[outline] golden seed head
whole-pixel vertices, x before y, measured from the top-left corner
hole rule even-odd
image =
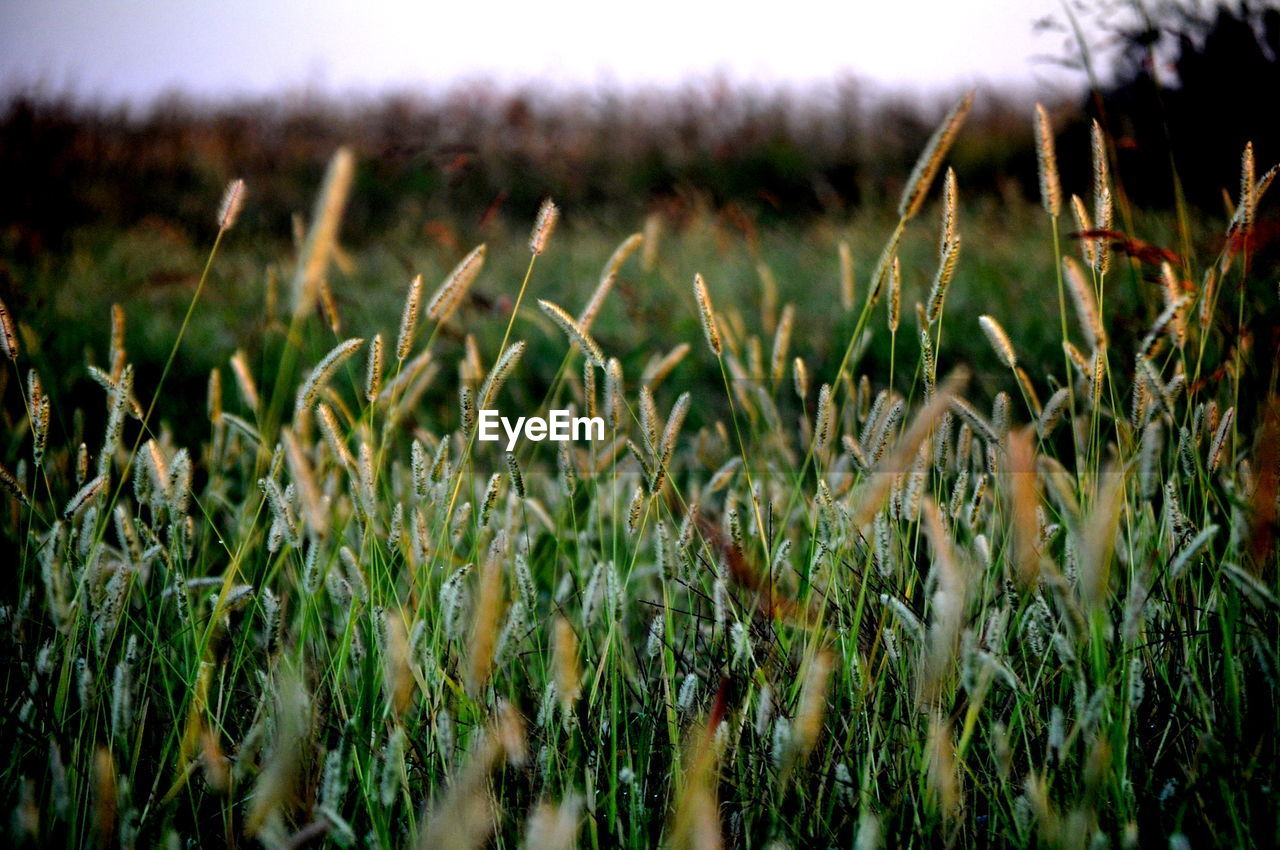
[[[20,347],[13,317],[5,303],[0,299],[0,344],[3,348],[3,353],[11,360],[16,360],[20,352]]]
[[[1081,327],[1090,348],[1094,349],[1107,346],[1107,336],[1094,294],[1092,286],[1086,279],[1080,267],[1072,257],[1063,257],[1064,279]]]
[[[1042,104],[1036,103],[1036,123],[1035,128],[1037,143],[1038,167],[1042,204],[1050,216],[1058,217],[1061,206],[1061,187],[1056,158],[1052,126],[1047,112]]]
[[[889,279],[888,312],[888,327],[891,333],[896,333],[899,325],[901,305],[901,274],[899,257],[895,255],[892,262]]]
[[[416,329],[419,316],[423,281],[422,277],[419,273],[411,282],[404,305],[397,339],[396,354],[397,360],[402,361],[408,356]]]
[[[543,252],[559,218],[559,208],[548,198],[541,204],[530,239],[530,250],[536,256]]]
[[[720,357],[723,352],[723,348],[719,331],[716,322],[716,318],[704,279],[699,272],[694,279],[694,292],[704,333],[709,347],[716,357]]]
[[[978,318],[981,328],[1004,365],[1011,369],[1015,369],[1017,365],[1016,353],[1008,336],[999,323],[993,317],[984,314]]]
[[[478,275],[484,263],[487,247],[482,243],[474,249],[455,267],[430,300],[427,307],[427,317],[439,323],[444,323],[450,318]]]
[[[942,162],[959,132],[973,102],[974,92],[970,91],[952,108],[926,145],[914,167],[900,201],[898,210],[902,222],[914,217],[922,204]]]

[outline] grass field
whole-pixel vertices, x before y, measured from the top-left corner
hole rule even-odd
[[[1280,429],[1272,351],[1250,346],[1275,306],[1275,269],[1256,259],[1252,239],[1271,178],[1246,155],[1228,217],[1186,219],[1129,209],[1109,174],[1110,144],[1097,134],[1082,224],[1059,186],[1052,144],[1042,144],[1043,205],[964,200],[964,179],[944,167],[963,110],[930,142],[896,209],[766,229],[698,205],[623,228],[543,210],[531,229],[406,226],[402,236],[347,252],[340,226],[353,163],[340,151],[294,241],[233,226],[239,195],[210,218],[210,244],[195,246],[157,226],[80,236],[67,256],[20,268],[25,303],[5,313],[4,547],[13,573],[2,594],[4,828],[17,846],[510,847],[1272,846],[1277,840],[1277,511]],[[512,453],[475,437],[477,410],[496,407],[512,418],[566,408],[606,419],[604,441],[518,443]]]

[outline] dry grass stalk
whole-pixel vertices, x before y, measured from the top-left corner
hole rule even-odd
[[[311,227],[303,244],[293,282],[293,318],[297,320],[309,313],[315,302],[321,280],[324,276],[336,245],[338,232],[354,175],[355,159],[350,149],[344,147],[337,150],[330,162],[313,211]]]
[[[248,408],[256,411],[260,406],[260,400],[256,384],[248,365],[244,350],[237,350],[230,359],[232,370],[242,399]]]
[[[898,249],[904,230],[900,225],[894,231],[883,249],[872,277],[870,290],[868,294],[868,303],[865,309],[870,309],[876,304],[890,275],[893,261],[897,254]]]
[[[601,283],[614,278],[620,270],[625,261],[639,248],[645,243],[645,234],[638,232],[630,235],[617,246],[604,267],[601,277]]]
[[[690,731],[686,751],[686,768],[681,779],[681,787],[677,793],[668,846],[673,849],[682,848],[689,850],[719,850],[724,846],[720,826],[716,788],[717,776],[717,761],[714,740],[716,722],[714,718]]]
[[[1256,204],[1255,200],[1256,174],[1255,160],[1252,142],[1247,142],[1241,157],[1241,175],[1240,192],[1235,219],[1238,224],[1239,232],[1247,236],[1253,225]]]
[[[1044,405],[1037,422],[1037,430],[1041,439],[1046,439],[1051,435],[1061,421],[1064,413],[1067,409],[1070,393],[1066,387],[1061,387],[1053,393]],[[1077,363],[1077,368],[1081,365]]]
[[[482,691],[492,671],[494,655],[503,608],[503,592],[501,562],[498,556],[502,553],[499,549],[485,558],[480,569],[478,593],[475,602],[470,642],[466,683],[469,692],[477,697]]]
[[[573,850],[579,829],[583,799],[579,794],[571,794],[558,804],[547,802],[540,802],[528,819],[524,845],[527,850]]]
[[[972,90],[953,106],[926,145],[909,177],[898,207],[899,216],[905,222],[916,215],[942,163],[962,126],[974,99]]]
[[[610,358],[607,363],[605,371],[606,375],[604,394],[604,414],[610,429],[617,430],[622,421],[624,402],[624,387],[621,363],[617,358]]]
[[[296,485],[303,507],[303,511],[310,531],[319,537],[327,536],[329,513],[325,508],[325,503],[311,467],[298,440],[291,429],[285,428],[280,432],[285,451],[285,457],[291,477]]]
[[[125,341],[126,315],[123,307],[117,303],[113,303],[111,309],[111,340],[109,350],[110,371],[112,383],[119,383],[122,374],[127,362],[127,355]]]
[[[840,272],[840,289],[841,303],[844,310],[848,311],[853,309],[856,292],[856,281],[851,250],[847,240],[841,240],[838,246],[838,252]]]
[[[641,267],[646,272],[652,272],[656,267],[658,259],[658,251],[663,229],[663,216],[655,211],[646,217],[642,231],[644,239],[641,260]]]
[[[342,324],[336,300],[326,278],[321,278],[318,290],[321,311],[331,332],[336,335],[340,333]]]
[[[920,681],[920,697],[922,705],[936,707],[942,697],[947,679],[956,666],[958,655],[957,649],[967,603],[967,583],[964,571],[943,525],[941,514],[931,498],[925,497],[923,506],[924,530],[929,541],[937,577],[936,588],[932,600],[927,652],[923,660]]]
[[[385,640],[383,666],[384,683],[390,705],[394,716],[398,719],[403,717],[412,703],[415,689],[415,684],[410,660],[411,656],[409,642],[403,613],[398,611],[386,611],[383,617],[383,624]]]
[[[799,399],[803,401],[807,398],[807,394],[809,383],[808,370],[802,357],[796,357],[793,361],[793,378],[795,391]]]
[[[1110,268],[1112,246],[1108,239],[1108,235],[1112,233],[1113,204],[1110,189],[1103,189],[1099,195],[1094,225],[1096,229],[1091,232],[1096,237],[1093,270],[1098,277],[1104,276]],[[1132,242],[1125,242],[1126,246],[1137,246]]]
[[[466,850],[483,846],[496,826],[497,812],[487,782],[489,775],[505,761],[516,766],[523,764],[526,758],[524,723],[518,712],[508,704],[502,701],[495,716],[470,754],[467,761],[454,777],[447,790],[425,813],[416,843],[418,850],[436,850],[443,847],[452,850]]]
[[[581,693],[581,686],[578,662],[578,641],[572,626],[565,617],[559,616],[555,620],[553,642],[555,679],[557,693],[563,711],[567,714],[571,711]]]
[[[794,306],[791,302],[784,306],[781,317],[777,324],[774,337],[770,363],[770,375],[772,383],[776,386],[782,379],[785,373],[786,359],[791,339],[794,321]]]
[[[1036,587],[1040,579],[1039,526],[1036,511],[1041,502],[1032,429],[1020,428],[1009,433],[1007,452],[1008,456],[1007,473],[1010,498],[1011,528],[1014,545],[1014,573],[1020,584],[1027,589]]]
[[[831,650],[824,647],[817,650],[806,666],[803,682],[794,721],[791,728],[792,759],[796,763],[803,763],[816,744],[821,733],[826,709],[826,696],[830,675],[835,665],[835,658]]]
[[[963,803],[961,790],[962,784],[950,722],[935,713],[930,716],[928,738],[928,769],[929,788],[935,803],[940,808],[945,822],[952,822],[959,814]]]
[[[1042,409],[1039,398],[1029,375],[1024,368],[1018,367],[1014,371],[1022,394],[1029,405],[1033,416],[1038,417],[1042,414]]]
[[[70,519],[75,516],[93,500],[96,495],[102,490],[109,480],[109,476],[104,473],[91,480],[78,490],[63,508],[63,519]]]
[[[245,825],[245,834],[253,836],[278,829],[283,808],[295,795],[302,768],[302,755],[307,749],[306,742],[310,734],[311,718],[310,698],[298,673],[289,672],[282,676],[277,684],[275,700],[275,733],[272,746],[255,784]]]
[[[656,389],[662,382],[687,355],[691,349],[690,343],[680,343],[660,358],[656,357],[648,362],[641,376],[641,384]]]
[[[778,287],[776,277],[770,267],[761,260],[756,266],[761,285],[760,311],[762,328],[766,335],[774,333],[776,329],[777,317]]]
[[[1216,472],[1221,465],[1228,442],[1231,435],[1235,414],[1235,408],[1231,406],[1222,416],[1215,430],[1210,446],[1208,458],[1208,469],[1210,473]]]
[[[116,769],[113,756],[107,747],[99,747],[95,750],[93,784],[93,832],[97,837],[100,846],[108,846],[114,834],[118,803]]]
[[[851,512],[853,528],[862,528],[871,522],[889,494],[895,475],[906,471],[913,462],[920,445],[929,437],[936,425],[968,380],[966,371],[958,368],[939,386],[932,400],[919,410],[912,422],[895,444],[892,453],[872,470],[857,499]]]
[[[1079,579],[1081,596],[1087,603],[1096,605],[1104,602],[1109,589],[1111,560],[1114,552],[1116,536],[1125,507],[1124,500],[1125,485],[1123,472],[1115,466],[1109,466],[1102,473],[1100,487],[1089,515],[1082,529],[1082,539],[1078,542],[1079,562]]]

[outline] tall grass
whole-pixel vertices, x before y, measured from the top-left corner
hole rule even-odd
[[[921,158],[858,306],[850,247],[842,240],[824,291],[781,309],[766,270],[760,305],[714,269],[675,275],[652,222],[615,251],[578,319],[536,261],[556,250],[555,206],[543,206],[499,345],[488,351],[458,305],[481,272],[487,249],[475,248],[423,307],[423,279],[410,283],[391,362],[382,335],[344,338],[332,298],[317,319],[353,164],[337,156],[295,265],[294,302],[256,364],[241,351],[209,376],[206,428],[178,435],[151,417],[162,388],[141,386],[124,345],[125,310],[115,313],[107,362],[86,365],[106,396],[104,409],[55,418],[103,417],[102,440],[50,439],[50,400],[27,354],[46,334],[0,306],[5,351],[24,413],[5,446],[3,535],[13,572],[0,612],[5,663],[2,782],[13,843],[48,844],[467,847],[762,846],[1266,846],[1276,841],[1276,512],[1280,405],[1242,403],[1242,350],[1238,334],[1251,276],[1249,230],[1266,191],[1247,151],[1238,210],[1221,255],[1162,267],[1164,301],[1145,305],[1136,350],[1114,345],[1109,289],[1142,277],[1140,259],[1112,256],[1108,238],[1082,240],[1083,263],[1059,257],[1057,164],[1046,183],[1045,238],[1059,267],[1061,369],[1032,374],[996,303],[977,316],[946,314],[966,284],[956,175],[946,173],[940,238],[919,214],[969,106],[953,109]],[[555,446],[524,442],[509,454],[475,439],[476,410],[487,405],[525,416],[566,407],[607,419],[606,441]],[[637,251],[666,306],[661,348],[636,353],[621,345],[649,330],[604,322],[615,281]],[[972,373],[943,345],[943,318],[953,334],[986,335],[1003,370],[979,373],[995,404],[973,402]],[[522,390],[532,342],[561,358],[540,398]],[[938,271],[918,274],[899,257],[913,240],[938,245]],[[863,371],[867,346],[887,332],[893,377]],[[800,327],[841,329],[828,357]],[[1047,112],[1035,115],[1045,157],[1055,157]],[[213,251],[238,237],[224,209]],[[887,290],[888,328],[868,319]],[[966,258],[1000,247],[969,238]],[[185,356],[185,321],[169,357]],[[490,250],[526,256],[517,242]]]

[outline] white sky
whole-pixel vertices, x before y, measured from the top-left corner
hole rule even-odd
[[[0,0],[0,91],[35,81],[56,92],[70,91],[81,97],[140,100],[174,87],[200,95],[258,94],[306,88],[332,94],[426,85],[439,88],[454,80],[484,76],[517,83],[540,78],[582,84],[670,83],[720,72],[741,81],[796,82],[821,81],[846,72],[899,87],[935,87],[1001,80],[1034,89],[1076,82],[1075,77],[1031,58],[1060,52],[1061,35],[1033,33],[1032,21],[1060,11],[1059,0],[781,0],[733,3],[663,0],[623,3],[613,0],[464,0],[420,2],[312,0]]]

